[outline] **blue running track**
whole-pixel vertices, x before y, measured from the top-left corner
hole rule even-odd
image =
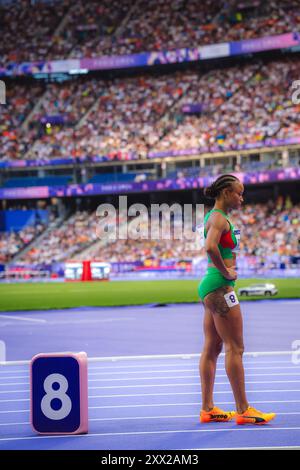
[[[237,426],[235,422],[200,424],[201,391],[199,381],[198,362],[203,340],[202,333],[203,308],[200,304],[159,307],[93,308],[51,311],[0,313],[0,338],[6,345],[7,363],[0,366],[0,449],[55,449],[140,450],[274,448],[300,448],[300,355],[295,348],[300,347],[300,332],[299,327],[300,301],[269,301],[242,303],[246,351],[245,359],[246,385],[249,402],[260,410],[277,412],[277,418],[266,426]],[[29,358],[40,352],[71,351],[87,351],[89,358],[89,434],[81,436],[38,436],[32,430],[29,423]],[[224,355],[219,359],[215,390],[215,404],[227,410],[235,409],[232,392],[224,369]]]

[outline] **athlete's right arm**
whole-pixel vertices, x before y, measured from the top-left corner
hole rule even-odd
[[[221,273],[226,279],[233,280],[237,279],[237,274],[235,270],[231,268],[226,267],[220,253],[218,246],[222,234],[226,229],[228,224],[226,219],[222,214],[215,212],[210,217],[209,222],[209,226],[207,229],[207,235],[205,244],[205,248],[207,253],[210,257],[214,265]]]

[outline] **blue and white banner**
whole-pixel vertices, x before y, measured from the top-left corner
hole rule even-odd
[[[216,44],[171,50],[158,51],[118,56],[104,56],[93,58],[71,59],[65,60],[45,61],[18,63],[10,63],[5,67],[0,67],[0,77],[7,77],[25,75],[63,73],[75,74],[78,73],[85,73],[91,70],[100,70],[121,69],[135,67],[144,67],[156,65],[171,64],[204,60],[265,51],[270,50],[295,47],[300,45],[300,34],[296,32],[248,40]]]
[[[103,194],[124,194],[138,192],[149,192],[156,191],[198,189],[208,186],[215,180],[218,175],[213,176],[172,178],[157,180],[150,180],[142,182],[117,183],[94,184],[90,183],[78,185],[58,186],[49,187],[47,186],[39,187],[17,188],[0,188],[0,199],[37,199],[55,197],[70,197],[87,196]],[[245,185],[250,184],[268,183],[280,181],[300,180],[300,168],[284,168],[280,169],[256,172],[242,173],[233,172]]]

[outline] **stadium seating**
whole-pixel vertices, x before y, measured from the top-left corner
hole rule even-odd
[[[115,0],[80,0],[75,3],[68,0],[47,3],[37,1],[33,3],[28,0],[22,0],[7,6],[0,6],[2,38],[0,50],[1,62],[3,63],[51,59],[59,59],[83,57],[94,57],[105,55],[138,53],[148,51],[189,47],[273,35],[297,30],[300,21],[298,0],[285,0],[267,2],[259,1],[252,5],[231,0],[225,3],[220,0],[211,1],[185,0],[123,0],[119,2]]]
[[[283,167],[282,158],[264,155],[259,161],[248,157],[240,159],[236,152],[229,163],[216,162],[212,154],[218,152],[233,151],[265,143],[267,139],[300,138],[299,106],[291,101],[292,83],[300,77],[300,56],[286,53],[280,55],[256,56],[220,64],[216,63],[199,67],[143,71],[126,74],[110,73],[106,76],[94,74],[84,76],[58,77],[61,81],[10,78],[6,106],[0,106],[0,164],[9,161],[21,166],[25,161],[70,158],[74,164],[73,174],[68,176],[51,175],[47,168],[41,178],[35,168],[35,176],[14,177],[11,172],[1,174],[2,189],[38,186],[63,186],[75,181],[86,183],[102,183],[142,181],[147,178],[165,176],[173,180],[188,177],[213,176],[226,171],[261,171]],[[7,66],[12,62],[76,58],[155,51],[240,40],[297,31],[300,24],[300,0],[256,1],[254,7],[235,1],[185,0],[140,0],[119,2],[115,0],[81,0],[75,3],[68,0],[47,3],[22,0],[0,7],[0,22],[2,38],[0,46],[0,66]],[[294,256],[298,249],[297,238],[291,235],[299,232],[299,206],[275,208],[274,212],[268,212],[268,205],[246,205],[243,213],[245,230],[249,243],[242,245],[243,256],[262,256],[269,246],[273,246],[274,256]],[[24,254],[23,262],[60,262],[97,244],[95,213],[75,211],[71,215],[60,227],[49,231],[48,238]],[[160,244],[151,241],[141,244],[129,240],[108,246],[103,261],[133,261],[147,257],[172,259],[181,256],[203,256],[197,251],[189,250],[180,242]],[[184,152],[192,148],[200,154],[205,152],[208,159],[193,163],[182,162],[164,168],[158,164],[144,171],[128,164],[122,172],[119,166],[129,160],[151,159],[157,152]],[[0,234],[0,261],[7,262],[40,232],[28,228],[19,234]],[[104,161],[118,163],[118,171],[94,168],[95,156]],[[81,158],[87,158],[89,168],[75,167]],[[290,157],[290,165],[299,166],[298,153]],[[185,105],[196,106],[197,113],[184,112]],[[257,229],[253,235],[254,220]],[[266,215],[269,223],[265,228]]]
[[[300,75],[300,59],[296,57],[272,61],[266,64],[259,61],[246,65],[236,65],[223,69],[214,69],[204,74],[190,71],[158,76],[144,75],[123,79],[117,78],[109,81],[93,78],[80,79],[61,84],[49,83],[42,94],[40,84],[33,87],[33,97],[39,98],[37,109],[32,112],[31,83],[16,88],[15,95],[22,94],[22,108],[15,98],[8,108],[0,107],[0,132],[2,137],[0,147],[0,160],[89,157],[107,155],[106,159],[125,160],[148,157],[150,152],[173,151],[194,148],[204,151],[219,151],[230,150],[260,143],[269,138],[300,137],[300,127],[297,118],[299,106],[291,102],[292,84]],[[183,114],[182,107],[187,103],[201,103],[203,110],[199,115]],[[45,126],[41,119],[57,115],[65,117],[65,123]]]
[[[94,212],[90,213],[80,211],[75,213],[58,228],[53,229],[41,243],[34,246],[20,260],[25,263],[50,263],[70,259],[89,247],[89,256],[93,259],[98,259],[109,262],[118,262],[143,261],[148,258],[155,259],[192,259],[205,257],[204,250],[189,244],[184,240],[171,239],[167,240],[136,240],[132,239],[120,240],[107,244],[104,249],[99,250],[96,228],[99,221]],[[255,256],[261,258],[273,256],[279,262],[281,257],[288,260],[299,254],[298,241],[300,237],[300,205],[293,205],[289,198],[279,198],[276,203],[270,201],[266,204],[249,204],[244,206],[241,211],[234,210],[231,214],[232,222],[241,224],[242,233],[241,242],[241,257],[247,257]],[[95,245],[95,250],[91,249]]]
[[[22,230],[18,232],[9,232],[11,233],[4,232],[0,233],[0,264],[10,262],[12,258],[22,250],[31,242],[43,231],[45,227],[41,224],[33,227],[26,227]]]

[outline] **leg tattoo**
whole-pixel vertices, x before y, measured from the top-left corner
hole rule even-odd
[[[227,286],[223,286],[208,294],[208,299],[209,303],[212,307],[213,312],[222,316],[223,317],[225,317],[228,313],[230,309],[224,297],[225,294],[229,292],[229,290]]]

